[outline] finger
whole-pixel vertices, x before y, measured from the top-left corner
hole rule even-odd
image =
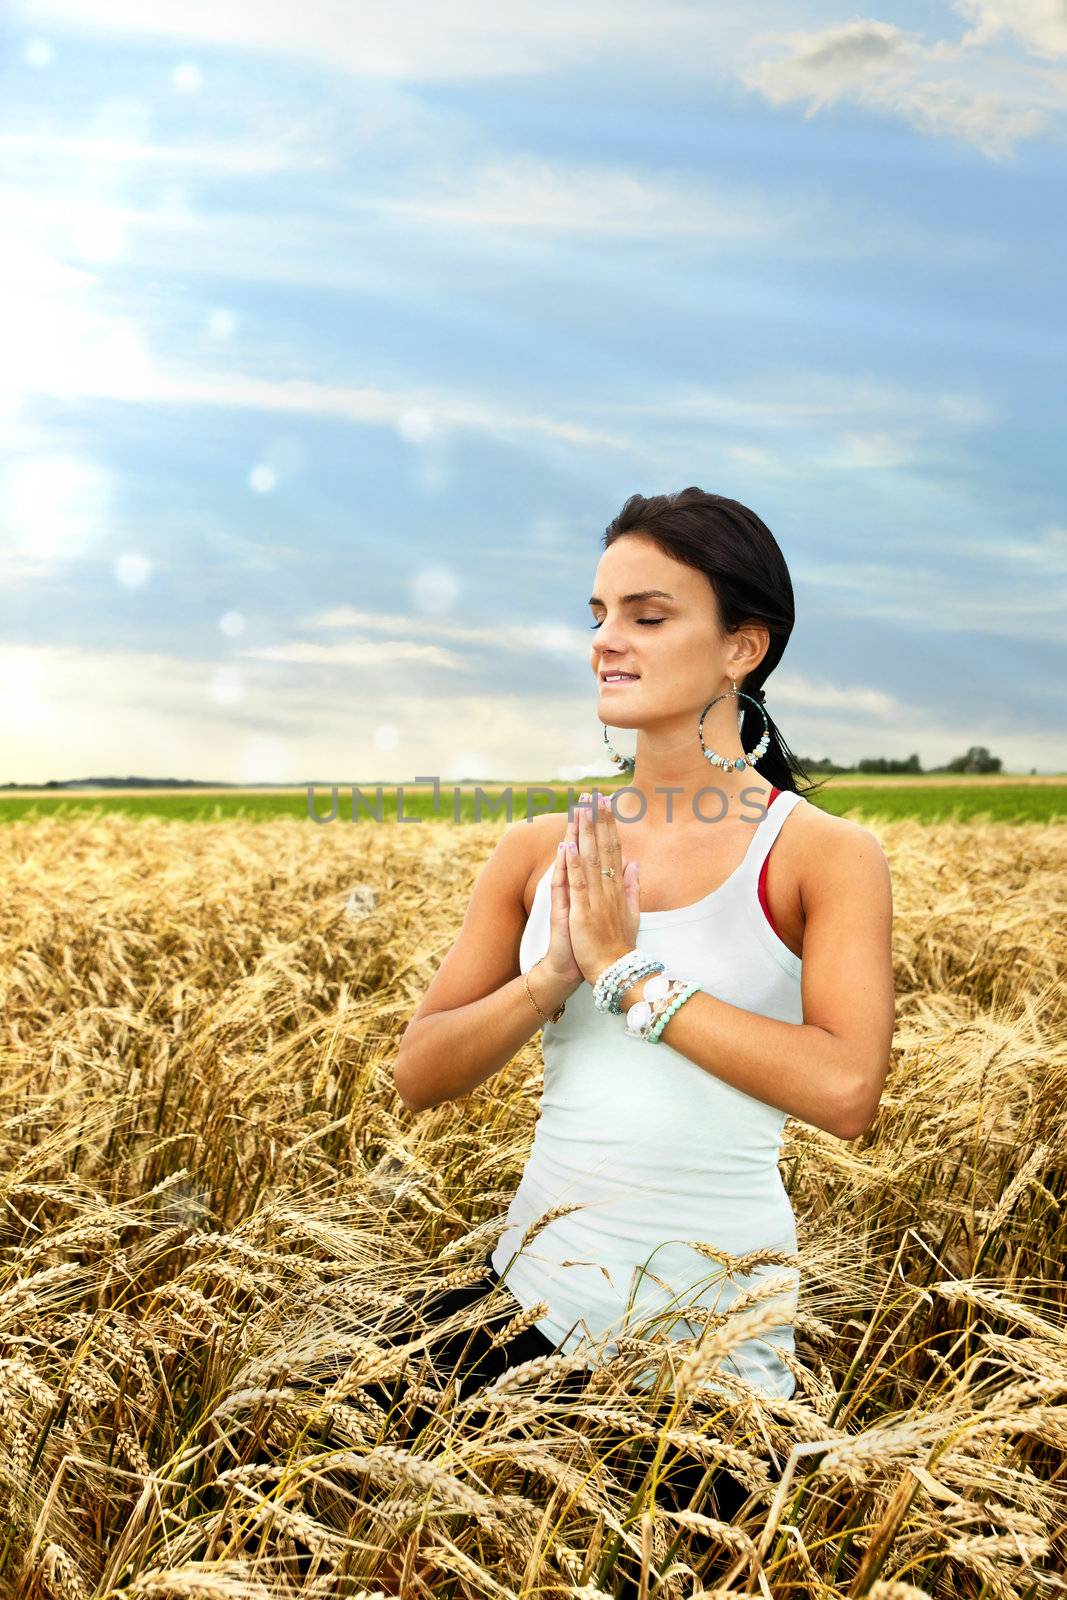
[[[566,915],[569,904],[567,885],[567,871],[565,851],[566,840],[561,840],[557,847],[551,882],[550,917],[555,918]]]
[[[580,854],[580,849],[575,847],[571,842],[564,853],[567,859],[567,867],[568,889],[572,897],[576,894],[581,896],[586,888],[586,880],[585,867]]]
[[[562,843],[561,862],[566,902],[569,910],[570,900],[568,857],[570,844],[577,846],[578,838],[577,813],[569,817],[565,834]]]
[[[602,854],[610,858],[611,862],[616,862],[621,853],[621,842],[609,796],[601,795],[599,811],[598,843]]]
[[[593,815],[592,797],[588,796],[584,804],[579,805],[577,817],[578,825],[578,842],[580,855],[592,862],[596,860],[596,839]]]

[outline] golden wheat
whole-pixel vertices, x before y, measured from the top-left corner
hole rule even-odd
[[[108,814],[12,823],[0,831],[0,998],[0,1593],[18,1600],[412,1595],[605,1596],[623,1569],[646,1596],[866,1594],[874,1600],[1060,1592],[1066,1561],[1067,1332],[1061,1270],[1067,1244],[1067,931],[1063,824],[877,824],[894,876],[897,1025],[883,1105],[869,1134],[852,1144],[790,1121],[782,1153],[801,1249],[730,1257],[710,1236],[693,1247],[740,1279],[758,1268],[799,1270],[793,1397],[768,1398],[720,1364],[737,1342],[779,1322],[788,1276],[769,1276],[723,1314],[683,1306],[698,1336],[673,1341],[655,1326],[621,1334],[611,1359],[598,1350],[541,1356],[460,1398],[431,1367],[425,1310],[439,1293],[485,1283],[484,1256],[500,1237],[536,1120],[541,1082],[538,1036],[469,1099],[412,1117],[391,1083],[396,1041],[456,932],[471,887],[500,827],[311,826],[297,819],[194,825]],[[719,1524],[705,1498],[676,1508],[664,1502],[663,1452],[730,1469],[751,1493],[736,1523]],[[519,1308],[504,1285],[445,1327],[485,1326],[499,1345],[544,1314]],[[398,1432],[416,1401],[433,1419],[416,1437]],[[734,1563],[717,1587],[700,1584],[716,1552]],[[532,1225],[525,1243],[573,1207],[560,1206]],[[583,1366],[589,1381],[576,1395],[562,1384]],[[389,1406],[377,1386],[397,1383],[403,1403]]]

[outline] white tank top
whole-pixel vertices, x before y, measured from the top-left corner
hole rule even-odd
[[[721,1364],[772,1395],[791,1396],[796,1380],[776,1351],[792,1351],[798,1275],[795,1266],[768,1265],[733,1277],[686,1242],[695,1239],[736,1255],[764,1248],[797,1250],[794,1215],[777,1166],[786,1113],[733,1087],[669,1046],[627,1037],[625,1016],[598,1012],[586,982],[567,1001],[563,1018],[542,1028],[544,1086],[532,1147],[491,1262],[524,1310],[543,1300],[550,1309],[534,1325],[566,1352],[597,1356],[583,1341],[587,1334],[606,1358],[617,1353],[611,1333],[639,1333],[642,1319],[667,1313],[657,1326],[671,1338],[695,1338],[700,1326],[677,1316],[677,1308],[692,1304],[725,1312],[739,1292],[768,1275],[785,1273],[793,1289],[780,1300],[784,1323],[737,1347]],[[701,900],[676,910],[641,912],[635,947],[663,961],[667,975],[680,977],[732,1005],[786,1022],[803,1022],[800,987],[801,961],[777,935],[758,899],[759,871],[787,815],[805,797],[782,789],[757,820],[743,860],[722,885]],[[518,954],[523,973],[548,951],[552,861],[538,883]],[[519,1252],[526,1227],[555,1206],[576,1203],[582,1207],[548,1224]],[[650,1387],[655,1376],[649,1367],[641,1387]]]

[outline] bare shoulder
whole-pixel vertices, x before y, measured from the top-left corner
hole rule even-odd
[[[531,838],[535,841],[534,854],[542,853],[547,849],[554,849],[565,833],[569,816],[565,810],[542,813],[521,824],[529,830]]]
[[[546,812],[512,826],[523,829],[527,840],[527,871],[523,888],[523,901],[526,911],[530,909],[537,883],[555,857],[556,848],[565,835],[569,816],[565,810],[561,812]]]
[[[824,892],[831,893],[849,888],[858,895],[869,895],[881,886],[888,888],[890,881],[888,862],[880,840],[874,832],[855,819],[838,816],[813,803],[795,808],[793,842],[802,897],[807,906]]]

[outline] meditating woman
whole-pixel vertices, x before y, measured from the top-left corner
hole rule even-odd
[[[649,499],[633,495],[607,529],[589,600],[594,631],[589,658],[605,742],[629,782],[598,807],[591,787],[576,808],[510,824],[477,878],[460,932],[407,1028],[393,1071],[400,1096],[415,1111],[465,1096],[504,1068],[536,1029],[543,1030],[544,1089],[531,1152],[481,1283],[442,1296],[441,1317],[502,1285],[518,1307],[549,1309],[509,1347],[465,1334],[451,1353],[478,1381],[540,1351],[587,1354],[590,1369],[616,1352],[615,1335],[657,1328],[690,1340],[700,1329],[680,1308],[722,1311],[768,1273],[786,1274],[775,1325],[732,1349],[709,1378],[734,1395],[747,1384],[775,1397],[793,1394],[796,1230],[777,1160],[787,1114],[847,1141],[863,1135],[879,1106],[894,1026],[890,874],[878,839],[858,822],[833,816],[805,798],[811,787],[764,706],[764,688],[794,628],[793,588],[781,549],[760,517],[737,501],[694,488]],[[722,1473],[714,1486],[720,1516],[738,1504],[744,1489]],[[637,735],[632,759],[613,752],[607,725]],[[730,1271],[731,1258],[766,1257],[750,1271]]]

